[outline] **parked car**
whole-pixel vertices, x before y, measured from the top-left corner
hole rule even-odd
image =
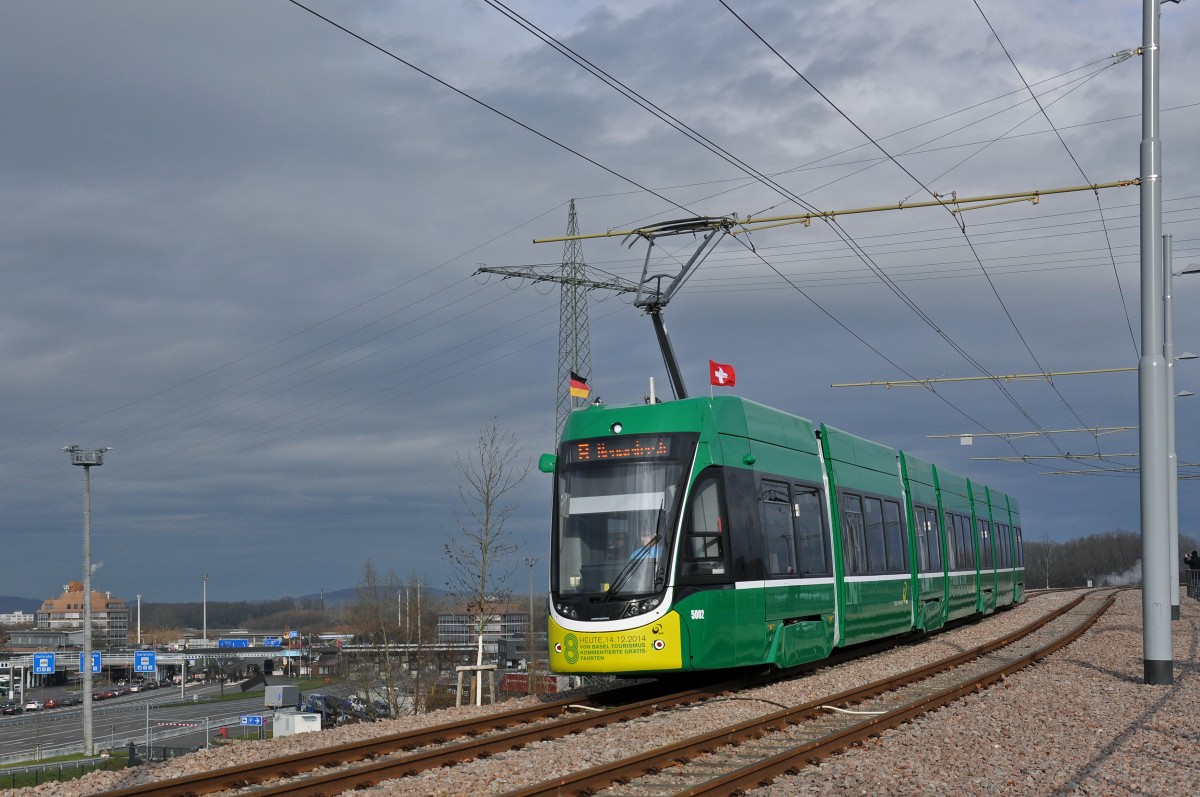
[[[42,701],[35,699],[30,699],[25,702],[24,707],[24,711],[38,711],[43,710],[44,706]]]
[[[48,698],[44,703],[44,709],[53,709],[63,705],[60,698]]]
[[[22,713],[23,709],[21,705],[15,702],[10,701],[0,705],[0,714],[9,715],[18,714]]]

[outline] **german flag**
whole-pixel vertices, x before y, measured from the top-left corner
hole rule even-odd
[[[569,392],[572,397],[583,398],[587,398],[590,392],[590,387],[585,379],[572,371],[570,374]]]

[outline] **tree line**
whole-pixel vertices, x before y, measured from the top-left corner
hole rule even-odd
[[[1117,529],[1065,541],[1053,541],[1046,537],[1039,541],[1024,540],[1025,562],[1025,582],[1027,588],[1073,588],[1086,587],[1090,581],[1093,586],[1136,585],[1141,583],[1142,538],[1140,533],[1121,529]],[[1180,560],[1175,566],[1183,568],[1182,555],[1198,547],[1196,539],[1187,535],[1180,535]]]

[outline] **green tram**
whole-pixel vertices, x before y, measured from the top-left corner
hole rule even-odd
[[[835,648],[942,626],[948,621],[989,612],[1024,600],[1024,575],[1021,525],[1016,499],[892,448],[736,397],[719,396],[622,407],[590,406],[570,414],[557,455],[543,455],[540,469],[555,474],[549,630],[549,665],[555,673],[640,675],[761,666],[785,668],[826,657]]]

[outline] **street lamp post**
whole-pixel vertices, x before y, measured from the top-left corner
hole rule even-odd
[[[208,648],[207,631],[206,587],[208,576],[206,573],[202,575],[202,598],[203,630],[202,628],[203,638],[202,645]]]
[[[137,643],[140,648],[142,641],[141,618],[141,601],[142,597],[141,593],[136,595],[137,603]]]
[[[85,449],[77,445],[70,445],[61,449],[69,454],[72,465],[82,466],[84,474],[83,541],[83,581],[84,603],[82,664],[81,671],[83,740],[85,755],[90,756],[94,753],[93,733],[92,678],[91,662],[92,658],[92,612],[90,514],[90,467],[102,465],[104,453],[111,449],[107,447],[98,449]]]
[[[534,569],[538,561],[537,557],[525,557],[524,561],[529,568],[529,631],[528,648],[529,662],[527,672],[529,694],[536,694],[535,677],[534,671],[536,662],[535,647],[534,614]]]

